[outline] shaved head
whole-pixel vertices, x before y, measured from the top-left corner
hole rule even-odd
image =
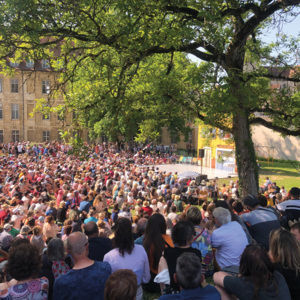
[[[86,249],[85,246],[87,245],[88,241],[86,235],[81,232],[73,232],[75,233],[71,233],[67,239],[67,248],[68,252],[72,255],[72,254],[79,255],[84,253]]]
[[[85,233],[88,237],[95,234],[98,234],[98,229],[97,224],[93,221],[92,221],[88,222],[88,223],[84,225],[84,231]]]

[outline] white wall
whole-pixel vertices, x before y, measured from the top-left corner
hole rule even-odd
[[[252,136],[257,155],[263,157],[272,157],[278,159],[282,159],[295,160],[300,161],[300,137],[295,137],[291,136],[283,137],[278,133],[270,129],[260,125],[252,126]]]

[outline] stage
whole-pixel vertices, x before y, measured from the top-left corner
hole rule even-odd
[[[191,171],[201,173],[201,166],[188,164],[165,164],[163,165],[155,165],[155,167],[158,167],[160,171],[173,172],[178,172],[178,174],[188,171]],[[210,168],[202,167],[202,174],[206,174],[208,179],[213,179],[217,177],[220,178],[237,177],[237,174],[224,170]]]

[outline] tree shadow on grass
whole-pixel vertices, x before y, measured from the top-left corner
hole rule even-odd
[[[275,169],[277,168],[271,169],[267,169],[261,168],[259,171],[259,175],[263,175],[272,176],[270,175],[284,176],[299,177],[299,181],[300,179],[300,172],[295,171],[291,171],[282,169]]]

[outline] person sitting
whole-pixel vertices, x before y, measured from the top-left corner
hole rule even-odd
[[[205,285],[202,273],[201,266],[201,261],[199,257],[194,253],[185,252],[178,257],[176,265],[176,271],[174,274],[174,280],[180,287],[180,294],[169,294],[161,296],[159,300],[170,300],[174,299],[187,300],[191,299],[196,300],[205,300],[203,299],[219,300],[221,299],[220,295],[216,288],[210,285]]]
[[[103,237],[99,237],[99,233],[97,224],[95,222],[91,221],[86,224],[84,224],[84,233],[87,235],[89,244],[89,252],[88,257],[93,260],[99,261],[103,261],[103,258],[105,254],[109,252],[112,248],[112,244],[110,239],[108,238]]]
[[[143,291],[141,285],[143,283],[147,283],[150,279],[150,274],[149,263],[146,251],[142,246],[134,244],[132,232],[132,225],[130,221],[126,218],[120,218],[116,221],[115,228],[115,234],[114,243],[116,248],[105,254],[103,261],[108,262],[111,266],[113,272],[120,269],[130,269],[135,273],[137,277],[138,287],[137,292],[136,299],[139,300],[143,299]]]
[[[137,285],[137,278],[135,274],[132,270],[124,269],[120,269],[122,270],[118,270],[111,274],[107,281],[105,286],[104,297],[105,300],[135,300],[138,286]]]
[[[298,240],[300,243],[300,222],[295,222],[297,223],[293,223],[290,228],[290,232],[295,236],[296,240]]]
[[[11,281],[1,284],[0,290],[0,299],[33,299],[48,300],[48,279],[44,277],[39,278],[41,266],[41,257],[39,253],[39,250],[27,240],[15,241],[10,250],[6,269],[7,274],[13,279]]]
[[[180,221],[172,228],[172,239],[175,246],[174,248],[165,248],[163,255],[160,260],[159,265],[159,273],[164,272],[164,270],[168,270],[170,282],[162,282],[161,288],[163,289],[165,288],[165,293],[169,293],[178,292],[180,287],[174,280],[174,274],[176,271],[176,262],[178,257],[183,253],[188,252],[195,253],[199,258],[202,262],[202,256],[200,251],[191,247],[194,235],[194,229],[193,224],[187,221]],[[164,284],[167,284],[166,289]],[[159,278],[161,274],[158,274]]]
[[[45,218],[45,223],[43,227],[43,235],[46,241],[48,238],[52,238],[56,237],[59,231],[59,227],[55,224],[55,221],[52,215],[50,215]]]
[[[46,277],[49,282],[49,287],[48,300],[51,300],[53,296],[53,288],[54,280],[61,275],[66,274],[70,270],[70,266],[66,263],[64,247],[62,240],[58,238],[53,238],[49,241],[47,250],[42,256],[42,266],[41,275]]]
[[[93,207],[92,206],[89,210],[89,217],[84,220],[84,224],[86,224],[91,221],[98,223],[96,222],[99,220],[95,217],[97,216],[96,209]]]
[[[174,247],[173,242],[170,236],[166,234],[167,226],[166,221],[162,214],[158,213],[154,213],[148,220],[143,239],[143,245],[147,253],[150,267],[151,279],[148,284],[144,284],[143,288],[150,292],[160,292],[160,288],[159,284],[158,284],[153,281],[155,277],[158,273],[158,269],[159,261],[165,248]]]
[[[275,269],[281,273],[284,277],[290,290],[292,300],[300,299],[300,246],[295,237],[289,232],[281,228],[271,232],[270,237],[270,245],[269,256],[271,260],[274,264]]]
[[[256,242],[262,246],[267,250],[269,249],[269,235],[271,231],[275,229],[280,228],[280,222],[276,213],[273,208],[262,207],[259,202],[258,198],[251,195],[246,196],[243,200],[244,205],[251,211],[248,213],[244,213],[241,217],[247,226],[251,235]]]
[[[186,221],[191,222],[194,226],[195,233],[191,247],[200,250],[202,255],[202,272],[208,276],[211,276],[213,271],[213,252],[211,242],[211,233],[204,227],[205,225],[201,222],[202,220],[201,212],[198,207],[192,206],[187,210],[185,217]]]
[[[67,248],[67,252],[71,255],[74,262],[74,267],[67,274],[59,276],[55,281],[53,291],[53,298],[57,300],[64,299],[80,300],[85,299],[104,299],[104,291],[105,283],[111,273],[111,266],[105,262],[98,262],[88,258],[88,238],[81,232],[73,232],[68,238],[66,244]]]
[[[216,272],[213,277],[214,282],[222,297],[222,299],[232,299],[231,294],[242,300],[266,300],[270,299],[277,300],[287,300],[291,299],[289,290],[286,282],[283,276],[277,271],[275,271],[274,267],[269,258],[265,249],[258,245],[249,245],[245,250],[242,255],[239,270],[239,276],[232,276],[225,272]]]
[[[235,221],[231,222],[231,214],[229,210],[221,207],[213,209],[213,215],[215,223],[216,228],[212,234],[212,247],[216,249],[216,260],[218,264],[221,269],[232,266],[239,266],[240,257],[248,243],[247,237],[242,227],[239,223]]]
[[[300,221],[300,189],[296,187],[293,187],[289,192],[290,200],[284,201],[280,203],[277,205],[277,209],[281,212],[285,214],[286,222],[285,226],[288,226],[289,221],[295,222],[296,221]]]

